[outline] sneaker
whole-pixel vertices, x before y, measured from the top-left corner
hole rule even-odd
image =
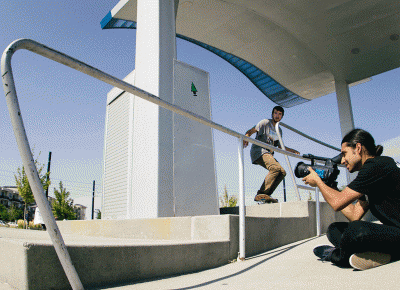
[[[335,249],[335,247],[327,245],[322,245],[318,246],[313,249],[313,253],[322,261],[331,261],[332,253]]]
[[[390,262],[391,256],[390,254],[375,252],[365,252],[363,253],[357,253],[350,256],[349,262],[352,267],[358,270],[365,270],[376,267],[386,264]]]
[[[269,203],[278,203],[278,200],[276,199],[271,198],[269,195],[265,194],[257,194],[254,199],[254,200],[258,202]]]

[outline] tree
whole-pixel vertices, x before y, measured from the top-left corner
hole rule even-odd
[[[26,216],[27,205],[31,204],[35,202],[34,196],[30,186],[28,178],[26,174],[24,166],[22,166],[22,171],[20,167],[17,170],[17,174],[14,175],[18,191],[20,195],[23,199],[25,204],[24,207],[24,212],[23,217],[25,222]],[[44,190],[43,195],[45,191],[46,191],[50,184],[50,180],[46,180],[48,179],[49,172],[42,174],[44,166],[38,162],[39,154],[38,158],[34,162],[37,169],[38,174]]]
[[[101,219],[101,211],[100,210],[96,210],[97,214],[97,218],[96,216],[97,219]]]
[[[59,190],[57,189],[54,190],[55,198],[52,203],[52,210],[54,215],[57,220],[61,220],[65,219],[70,220],[76,219],[76,213],[74,212],[73,203],[74,202],[72,198],[70,198],[70,192],[66,191],[66,188],[64,188],[62,183],[60,180],[59,186]]]
[[[233,195],[234,196],[228,196],[228,194],[227,189],[225,184],[224,189],[224,191],[221,197],[220,198],[220,207],[235,207],[237,204],[238,199],[237,197]]]
[[[16,221],[18,219],[23,218],[24,214],[24,212],[20,209],[18,209],[13,206],[11,206],[8,210],[8,219],[11,221]]]
[[[4,221],[8,221],[9,220],[9,216],[7,208],[2,204],[0,204],[0,219]]]

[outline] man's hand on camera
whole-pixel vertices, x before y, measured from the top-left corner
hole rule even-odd
[[[302,181],[306,184],[311,186],[312,187],[316,187],[318,182],[318,181],[322,181],[321,179],[315,171],[310,167],[308,167],[308,169],[310,172],[310,174],[303,178]]]

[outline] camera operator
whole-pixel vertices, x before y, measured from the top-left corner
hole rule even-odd
[[[356,269],[363,270],[382,265],[399,258],[400,230],[400,169],[392,158],[384,156],[380,156],[383,150],[382,145],[375,146],[375,142],[371,134],[361,129],[354,129],[343,138],[341,147],[342,157],[341,163],[351,172],[359,171],[358,176],[341,192],[328,187],[313,170],[309,167],[311,173],[303,178],[304,183],[314,187],[318,186],[327,203],[336,211],[341,211],[350,221],[349,223],[343,222],[337,222],[330,225],[327,232],[327,237],[334,247],[322,246],[314,249],[314,253],[325,261],[330,261],[339,266],[351,266]],[[360,221],[368,210],[383,224]]]

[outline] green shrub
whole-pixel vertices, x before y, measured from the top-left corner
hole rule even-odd
[[[29,229],[36,230],[42,230],[42,226],[39,224],[34,224],[34,222],[32,221],[30,222],[29,223]]]
[[[17,221],[17,226],[19,229],[23,229],[24,227],[24,220],[21,219]],[[25,224],[26,226],[26,223]]]

